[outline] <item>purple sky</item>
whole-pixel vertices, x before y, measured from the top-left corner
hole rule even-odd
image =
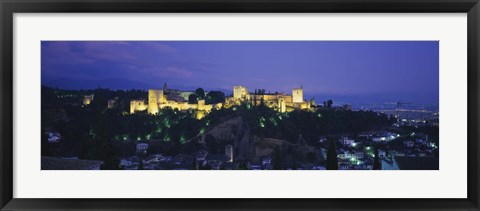
[[[165,82],[172,88],[187,89],[202,87],[208,90],[223,90],[230,91],[234,85],[244,85],[252,91],[257,88],[289,93],[292,88],[302,85],[306,96],[322,100],[327,97],[350,101],[372,100],[377,101],[395,101],[402,100],[425,103],[438,103],[439,77],[439,55],[437,41],[285,41],[136,41],[128,42],[106,41],[42,41],[42,84],[57,86],[61,88],[92,88],[100,86],[105,88],[120,89],[140,88],[144,89],[162,87]]]

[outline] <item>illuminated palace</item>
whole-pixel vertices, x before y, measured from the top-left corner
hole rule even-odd
[[[297,88],[292,90],[292,96],[284,93],[267,93],[261,92],[249,93],[246,87],[242,86],[234,86],[233,95],[232,97],[226,97],[225,107],[229,107],[233,105],[239,105],[242,103],[248,103],[251,105],[258,105],[263,104],[280,112],[289,112],[295,109],[311,109],[313,102],[309,101],[305,101],[303,97],[303,87]]]
[[[179,90],[173,89],[168,89],[165,85],[163,89],[148,89],[148,102],[149,103],[145,104],[144,100],[132,100],[130,103],[130,113],[134,113],[139,111],[143,111],[147,110],[148,113],[153,115],[158,114],[159,110],[163,108],[169,107],[173,109],[184,110],[192,110],[196,111],[196,118],[200,119],[202,118],[213,109],[221,109],[223,105],[222,103],[214,104],[205,104],[205,100],[198,100],[198,103],[194,104],[188,104],[188,96],[194,92],[183,92]]]
[[[198,100],[198,103],[194,104],[187,103],[189,95],[195,92],[185,92],[174,89],[167,89],[165,85],[163,89],[148,89],[148,104],[143,100],[132,100],[130,103],[130,113],[134,113],[140,111],[146,111],[150,114],[158,114],[159,110],[163,108],[169,107],[173,109],[184,110],[194,110],[196,113],[196,118],[201,119],[213,109],[217,110],[223,108],[227,108],[245,103],[253,106],[263,104],[280,112],[289,112],[298,109],[310,109],[313,103],[309,101],[305,101],[303,97],[303,88],[297,88],[292,90],[292,94],[290,95],[283,93],[267,93],[261,92],[249,93],[246,87],[242,86],[234,86],[233,92],[233,96],[226,98],[224,103],[210,104],[205,104],[205,100]]]

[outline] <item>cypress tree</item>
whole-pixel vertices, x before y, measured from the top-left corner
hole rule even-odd
[[[327,153],[327,162],[326,169],[329,170],[338,170],[338,164],[336,148],[336,142],[333,140],[332,139],[329,143]]]
[[[375,146],[374,149],[374,159],[373,170],[381,170],[381,165],[379,156],[378,151],[378,146]]]
[[[108,128],[106,118],[102,113],[98,119],[94,131],[95,131],[94,144],[95,144],[92,150],[92,158],[101,160],[104,162],[100,168],[110,170],[115,170],[119,169],[119,161],[116,155],[116,152],[111,142],[111,133]]]
[[[281,159],[281,155],[280,148],[281,147],[277,146],[274,151],[275,156],[274,161],[275,162],[273,168],[275,170],[281,170],[282,168]]]
[[[48,136],[42,126],[41,133],[41,156],[52,156],[52,151],[50,147],[50,143],[48,141]]]

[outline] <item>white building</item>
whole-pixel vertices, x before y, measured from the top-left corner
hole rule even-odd
[[[372,138],[372,141],[375,142],[380,142],[388,140],[385,138],[387,137],[376,137]]]
[[[226,161],[229,162],[233,162],[233,157],[234,155],[233,150],[233,146],[231,145],[226,145],[225,148],[225,155],[226,155],[228,160]]]
[[[372,138],[373,143],[374,142],[391,141],[399,137],[400,137],[400,135],[395,133],[389,132],[384,132],[382,133],[380,134],[382,135],[378,135]]]
[[[233,98],[234,97],[236,99],[246,99],[248,94],[248,91],[246,87],[242,86],[234,86]]]
[[[136,145],[136,151],[137,153],[141,153],[146,154],[149,146],[147,143],[140,143]]]
[[[56,143],[60,142],[61,138],[61,135],[57,132],[47,132],[48,138],[48,142],[51,143]]]
[[[347,138],[349,137],[343,137],[339,140],[342,145],[347,146],[353,146],[353,145],[355,141],[352,139]]]
[[[299,88],[297,88],[292,90],[292,97],[293,103],[302,103],[304,101],[303,94],[303,87]]]
[[[120,167],[125,168],[129,166],[133,166],[135,165],[136,167],[132,169],[136,169],[137,168],[139,163],[139,159],[135,156],[132,157],[126,158],[121,159],[120,162]]]
[[[427,141],[423,139],[416,139],[416,143],[423,145],[426,145],[427,143]]]
[[[265,165],[270,165],[272,162],[272,158],[268,156],[266,156],[262,158],[262,165],[267,166]]]
[[[408,141],[404,141],[403,144],[407,147],[411,148],[414,147],[415,143],[415,142],[411,140],[406,140]]]
[[[354,152],[352,153],[348,151],[344,151],[343,153],[339,153],[337,156],[338,158],[343,159],[353,159],[351,158],[358,159],[363,159],[364,157],[364,153],[362,152]]]
[[[382,158],[386,157],[386,151],[378,150],[378,155],[381,159]]]
[[[326,167],[324,166],[314,166],[313,165],[312,170],[326,170]]]

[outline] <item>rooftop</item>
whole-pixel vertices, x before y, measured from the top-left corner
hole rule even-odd
[[[99,167],[103,162],[104,161],[92,160],[70,159],[65,159],[49,157],[43,157],[42,155],[41,160],[41,169],[44,170],[88,170]]]
[[[228,160],[228,157],[224,154],[208,154],[206,157],[207,160],[211,160],[226,161]]]
[[[404,170],[439,170],[439,158],[437,157],[404,157],[396,156],[395,159],[399,169]]]

